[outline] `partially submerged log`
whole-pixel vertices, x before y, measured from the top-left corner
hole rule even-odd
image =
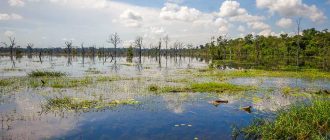
[[[247,111],[245,112],[251,113],[252,111],[251,110],[252,106],[245,106],[247,107],[242,107],[242,110]]]
[[[212,104],[217,107],[218,105],[226,103],[225,104],[229,103],[228,102],[228,100],[223,100],[217,99],[219,100],[209,101],[210,104]]]

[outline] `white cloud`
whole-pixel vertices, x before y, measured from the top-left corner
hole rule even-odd
[[[241,8],[240,7],[240,3],[239,3],[236,1],[229,1],[227,0],[223,2],[220,8],[220,16],[225,17],[233,17],[238,16],[244,14],[246,14],[247,13],[245,9]]]
[[[241,25],[240,25],[237,30],[242,33],[243,32],[245,32],[245,27]]]
[[[240,7],[240,3],[236,1],[228,0],[227,0],[223,2],[220,8],[219,16],[226,18],[229,18],[230,21],[235,21],[245,23],[251,28],[255,30],[271,30],[271,26],[262,21],[263,19],[264,21],[264,17],[260,16],[253,15],[249,14],[247,10],[243,8]]]
[[[25,4],[26,3],[22,0],[9,0],[8,2],[10,6],[16,6],[23,7]]]
[[[155,42],[155,41],[157,42],[159,38],[163,37],[167,34],[164,28],[165,27],[159,27],[153,26],[149,28],[148,28],[143,32],[145,32],[143,38],[144,36],[144,40],[148,40],[151,44],[151,42]]]
[[[287,28],[292,27],[293,23],[292,19],[288,18],[281,18],[280,20],[276,22],[276,25],[283,28]]]
[[[143,20],[142,16],[138,13],[131,10],[127,10],[125,11],[120,15],[120,19],[121,23],[122,23],[127,27],[140,27],[141,25],[142,20]]]
[[[163,27],[150,27],[150,30],[152,34],[161,35],[162,35],[166,32],[165,31]]]
[[[8,37],[12,37],[15,33],[12,31],[5,31],[4,34],[4,36]]]
[[[180,6],[176,4],[172,3],[167,3],[164,5],[166,6],[161,9],[160,16],[162,19],[169,20],[173,20],[186,21],[186,22],[190,21],[194,21],[198,19],[201,14],[202,13],[198,10],[194,8],[189,8],[185,6]]]
[[[223,2],[220,8],[219,16],[220,15],[222,17],[226,17],[230,19],[232,21],[248,22],[252,22],[265,19],[261,16],[257,16],[249,14],[246,9],[240,7],[240,3],[236,1],[227,0]]]
[[[318,22],[323,21],[327,18],[322,11],[321,11],[314,5],[308,5],[303,3],[302,0],[256,0],[256,4],[258,8],[266,8],[271,12],[273,13],[276,12],[283,16],[287,17],[300,16],[306,17],[310,19],[314,22]]]
[[[222,18],[217,18],[214,23],[217,27],[220,27],[218,29],[220,33],[225,34],[227,34],[229,30],[229,25],[228,21]]]
[[[255,22],[253,22],[247,23],[250,28],[257,30],[264,30],[272,28],[267,24],[263,22],[259,21]]]
[[[10,14],[4,13],[0,13],[0,21],[3,20],[19,20],[23,18],[22,16],[14,13]]]
[[[71,6],[78,8],[94,8],[98,9],[101,8],[105,8],[109,5],[108,4],[107,0],[49,0],[50,2],[66,6],[70,5]]]

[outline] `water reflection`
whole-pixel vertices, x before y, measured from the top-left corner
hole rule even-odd
[[[188,79],[194,81],[208,81],[201,77],[194,77],[190,74],[183,74],[177,71],[181,69],[206,67],[207,63],[204,59],[195,58],[166,56],[162,57],[139,57],[133,58],[132,62],[128,63],[125,57],[118,57],[108,62],[105,53],[103,57],[86,59],[82,56],[65,57],[61,56],[53,56],[53,59],[45,59],[42,64],[37,56],[32,58],[24,57],[17,61],[16,66],[24,71],[7,71],[1,70],[1,76],[25,76],[27,72],[37,69],[54,70],[62,71],[74,76],[86,76],[88,68],[96,68],[104,76],[119,76],[132,78],[118,81],[95,83],[81,87],[65,89],[54,89],[46,87],[33,88],[26,86],[13,90],[0,89],[0,108],[1,126],[0,135],[1,139],[195,139],[231,139],[232,130],[231,126],[243,127],[247,125],[256,117],[264,117],[283,107],[298,101],[305,100],[305,97],[298,98],[281,94],[281,88],[288,86],[295,87],[326,89],[330,89],[328,80],[317,80],[282,78],[237,78],[228,80],[229,82],[240,85],[251,85],[261,88],[255,91],[249,91],[238,93],[217,94],[211,93],[171,93],[157,94],[148,91],[148,85],[152,84],[161,85],[174,85],[179,86],[185,84],[173,82],[173,79]],[[142,103],[138,105],[124,105],[100,110],[94,109],[77,112],[69,110],[51,111],[45,111],[40,107],[47,102],[47,98],[66,96],[79,99],[92,100],[101,99],[108,101],[132,98]],[[6,68],[12,66],[12,58],[4,57],[0,63],[0,68]],[[228,100],[228,103],[215,106],[208,102],[219,99]],[[251,113],[247,113],[240,108],[246,106],[252,106]]]

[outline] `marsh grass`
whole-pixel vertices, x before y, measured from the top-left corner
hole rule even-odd
[[[191,84],[190,89],[195,92],[214,92],[218,93],[227,92],[233,92],[249,90],[253,89],[253,87],[248,86],[236,85],[228,83],[220,83],[214,82],[210,82],[208,83],[195,83]]]
[[[243,86],[235,85],[228,83],[224,83],[210,82],[208,83],[191,83],[191,84],[184,87],[172,86],[166,86],[162,87],[155,85],[149,85],[148,87],[149,91],[154,92],[160,93],[177,92],[215,92],[213,93],[236,92],[250,90],[254,89],[254,87],[248,86]]]
[[[325,99],[317,99],[308,103],[302,103],[294,105],[285,110],[279,111],[277,116],[274,120],[260,119],[254,121],[251,125],[247,127],[242,129],[242,131],[246,138],[251,139],[325,139],[329,139],[330,129],[330,102],[329,97]]]
[[[100,74],[103,73],[95,68],[89,68],[84,72],[92,74]]]
[[[35,70],[37,71],[33,71],[29,73],[28,74],[29,77],[59,77],[66,76],[66,74],[61,72],[49,71],[43,71]]]
[[[30,86],[35,88],[36,87],[40,87],[42,86],[56,88],[71,88],[75,87],[86,86],[93,83],[93,79],[90,77],[88,77],[76,79],[58,77],[52,78],[53,77],[49,78],[49,77],[47,78],[40,79],[38,78],[29,80],[29,84]],[[45,84],[42,83],[41,80],[45,82]]]
[[[107,82],[116,81],[124,79],[124,78],[117,76],[100,76],[96,78],[96,81],[101,82]]]
[[[14,81],[10,79],[0,79],[0,87],[3,87],[8,86],[14,83]]]
[[[313,69],[309,69],[298,71],[277,71],[257,70],[253,70],[255,69],[247,70],[234,70],[226,71],[214,70],[210,69],[212,70],[203,71],[198,73],[197,76],[207,76],[226,77],[282,77],[301,78],[311,78],[309,79],[325,78],[330,79],[330,72],[325,72]]]
[[[23,69],[13,68],[6,68],[2,70],[6,72],[13,71],[23,71]]]
[[[133,99],[114,100],[109,102],[105,102],[104,100],[86,100],[74,98],[66,97],[61,98],[57,97],[54,98],[48,99],[46,104],[42,105],[43,112],[44,111],[46,112],[51,111],[55,111],[70,110],[79,111],[83,110],[84,111],[94,109],[100,109],[108,107],[114,107],[120,105],[135,105],[141,103]]]

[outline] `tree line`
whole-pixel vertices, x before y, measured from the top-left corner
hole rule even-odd
[[[160,38],[157,44],[148,46],[146,48],[142,37],[138,36],[132,44],[127,48],[119,48],[118,46],[122,41],[117,33],[110,35],[106,41],[114,47],[109,48],[93,46],[84,46],[84,42],[79,46],[74,46],[72,41],[66,41],[64,44],[65,47],[49,48],[34,48],[32,43],[28,43],[25,48],[23,48],[17,45],[15,38],[9,36],[9,43],[1,42],[0,53],[5,54],[14,55],[18,56],[26,54],[30,56],[36,54],[40,56],[43,55],[55,55],[96,56],[112,57],[123,56],[127,56],[129,61],[135,56],[140,58],[143,56],[154,56],[158,57],[165,56],[193,56],[202,57],[213,60],[212,66],[215,67],[221,66],[225,64],[235,65],[245,67],[259,67],[277,69],[310,68],[317,68],[329,71],[330,69],[330,34],[327,29],[319,31],[314,28],[303,30],[301,34],[298,28],[298,34],[290,36],[287,34],[282,34],[279,36],[265,36],[249,34],[243,37],[230,39],[225,36],[212,37],[210,42],[203,45],[195,46],[177,41],[170,44],[170,38],[167,36]]]
[[[206,45],[201,46],[201,50],[205,53],[213,60],[214,64],[217,64],[214,62],[220,62],[225,63],[238,61],[241,63],[246,62],[242,64],[248,64],[256,66],[271,68],[280,68],[287,69],[296,67],[307,68],[318,68],[326,70],[330,70],[330,32],[326,29],[322,31],[319,31],[314,28],[303,30],[302,34],[299,34],[291,36],[287,34],[282,34],[279,36],[262,36],[258,35],[254,36],[250,34],[240,38],[230,39],[226,38],[226,36],[220,36],[216,38],[213,37],[210,42],[205,44]]]

